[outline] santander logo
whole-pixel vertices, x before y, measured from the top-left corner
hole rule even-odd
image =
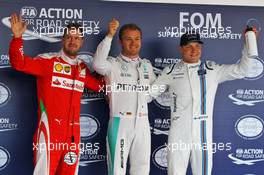
[[[84,88],[84,82],[83,82],[76,80],[60,77],[54,76],[52,78],[52,82],[51,86],[53,87],[66,89],[69,90],[74,90],[79,92],[83,92]]]

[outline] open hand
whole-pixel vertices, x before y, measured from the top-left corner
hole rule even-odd
[[[23,36],[21,35],[25,32],[26,28],[26,22],[22,22],[22,18],[20,14],[19,17],[18,17],[16,13],[13,13],[11,16],[11,29],[13,34],[15,38],[19,38]]]

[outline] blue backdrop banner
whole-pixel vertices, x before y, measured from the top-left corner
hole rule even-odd
[[[213,175],[263,175],[264,159],[264,144],[263,140],[264,122],[263,104],[264,100],[264,85],[263,76],[264,72],[263,51],[263,35],[264,19],[263,8],[256,7],[209,6],[166,4],[132,3],[94,1],[78,0],[74,1],[14,1],[0,1],[1,13],[0,31],[1,35],[0,44],[0,127],[0,174],[7,175],[29,175],[33,173],[33,150],[32,140],[34,131],[37,125],[37,99],[35,78],[31,76],[14,70],[10,67],[8,51],[10,41],[12,37],[10,27],[9,17],[12,12],[20,13],[29,26],[23,36],[25,53],[33,57],[40,53],[55,52],[61,49],[61,28],[73,21],[82,24],[85,30],[85,43],[79,55],[83,59],[87,61],[91,69],[91,60],[98,44],[104,37],[107,31],[107,26],[112,17],[118,18],[121,25],[127,23],[136,23],[142,28],[143,34],[141,57],[149,59],[154,67],[155,73],[159,74],[166,65],[177,62],[181,59],[178,48],[180,35],[189,29],[198,28],[204,43],[203,47],[202,60],[210,59],[219,63],[236,63],[241,56],[244,40],[244,30],[247,24],[256,26],[259,33],[258,45],[259,49],[259,57],[252,59],[253,65],[249,76],[243,79],[224,83],[219,86],[215,100],[213,125],[214,155]],[[107,175],[106,154],[106,134],[109,116],[108,105],[103,94],[98,94],[85,90],[81,102],[81,142],[89,146],[81,155],[79,175],[91,174],[102,175]],[[151,175],[163,175],[167,174],[166,146],[170,121],[169,94],[165,93],[149,104],[149,116],[152,136]],[[117,37],[114,37],[110,55],[116,56],[121,52]],[[187,174],[191,175],[190,167]]]

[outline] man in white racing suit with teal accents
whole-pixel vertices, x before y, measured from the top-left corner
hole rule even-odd
[[[238,64],[223,65],[217,64],[212,61],[206,61],[204,62],[200,60],[202,49],[202,42],[198,33],[188,32],[181,36],[180,47],[180,51],[182,58],[180,62],[171,65],[165,68],[153,85],[160,86],[164,85],[167,89],[172,98],[171,103],[171,125],[169,133],[167,150],[168,152],[168,175],[185,175],[189,162],[191,163],[193,175],[211,175],[213,157],[212,159],[213,129],[213,109],[215,96],[218,85],[219,84],[225,81],[239,79],[245,77],[249,71],[250,67],[250,59],[248,56],[247,48],[242,51],[242,58]],[[152,94],[155,98],[160,92]]]
[[[126,24],[121,27],[119,33],[119,37],[122,50],[119,56],[115,57],[108,57],[112,40],[119,26],[119,22],[115,19],[112,19],[109,24],[108,29],[108,33],[98,46],[94,57],[93,64],[94,70],[105,77],[106,85],[106,92],[109,98],[110,116],[107,138],[108,172],[109,175],[125,175],[128,155],[130,162],[130,175],[148,175],[150,170],[151,139],[149,122],[148,117],[148,108],[147,104],[150,99],[148,95],[149,93],[149,86],[155,79],[155,75],[151,63],[146,59],[141,59],[139,56],[141,45],[142,33],[140,28],[134,24]]]

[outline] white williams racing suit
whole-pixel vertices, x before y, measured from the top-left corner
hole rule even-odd
[[[239,64],[221,65],[211,61],[200,62],[193,64],[188,64],[182,61],[165,68],[162,73],[157,79],[154,84],[157,85],[166,85],[171,95],[171,127],[169,132],[168,145],[168,175],[185,175],[188,164],[190,159],[193,175],[211,175],[212,165],[212,125],[214,100],[218,84],[225,81],[237,79],[245,77],[250,65],[250,60],[247,56],[246,50],[244,49],[242,58]]]
[[[149,89],[149,86],[155,79],[151,63],[147,60],[138,58],[136,62],[120,54],[117,58],[109,57],[108,56],[110,50],[112,38],[107,37],[99,44],[94,57],[93,65],[95,70],[100,74],[105,76],[106,86],[106,92],[109,98],[110,116],[107,138],[108,166],[108,175],[125,175],[126,171],[126,163],[129,154],[130,162],[130,175],[148,175],[150,167],[150,153],[151,149],[150,144],[150,132],[147,103],[149,99],[148,93]]]

